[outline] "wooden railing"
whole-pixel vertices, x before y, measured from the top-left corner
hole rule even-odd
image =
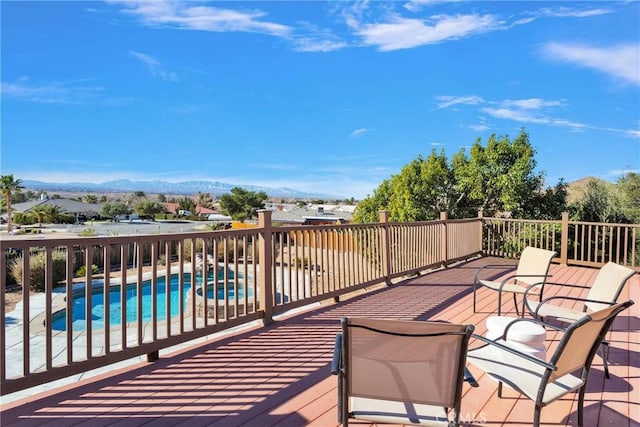
[[[640,270],[640,224],[595,223],[576,221],[570,221],[566,212],[559,221],[542,221],[515,219],[483,218],[483,245],[485,254],[506,257],[517,257],[525,246],[533,246],[556,251],[558,255],[556,261],[563,264],[598,267],[610,261]]]
[[[333,298],[377,284],[390,284],[394,279],[482,254],[515,257],[528,245],[558,250],[559,261],[597,266],[611,259],[638,268],[638,225],[570,223],[565,215],[561,221],[533,221],[487,218],[451,220],[443,213],[439,220],[413,223],[390,223],[387,212],[381,212],[380,223],[271,227],[271,211],[260,212],[258,227],[220,231],[150,235],[0,240],[0,273],[12,266],[22,272],[22,309],[5,313],[6,275],[0,274],[0,384],[2,395],[141,355],[153,361],[162,349],[257,320],[270,324],[275,315],[308,304]],[[29,298],[29,290],[41,280],[44,287],[36,297]],[[81,265],[84,269],[83,277],[75,277]]]

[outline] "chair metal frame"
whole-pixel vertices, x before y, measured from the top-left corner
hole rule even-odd
[[[563,332],[562,337],[555,352],[548,362],[512,348],[505,342],[508,326],[505,330],[503,337],[495,341],[475,334],[472,336],[485,343],[483,346],[468,350],[467,361],[485,372],[498,381],[498,396],[502,398],[502,388],[504,384],[533,400],[535,404],[533,426],[539,426],[542,408],[570,392],[578,391],[578,426],[584,426],[584,400],[589,372],[594,357],[613,321],[619,313],[635,303],[631,299],[591,314],[585,315],[565,329],[536,319],[517,318],[512,324],[523,321],[532,322]],[[576,356],[575,348],[576,342],[584,342],[585,333],[580,329],[587,327],[592,322],[600,322],[601,326],[596,329],[597,333],[592,343],[588,343],[588,350],[584,355],[584,364],[581,359],[570,360],[571,364],[567,368],[566,359]],[[525,377],[528,375],[539,376],[539,380],[536,393],[525,393]],[[579,379],[570,373],[582,367]],[[537,365],[540,372],[532,372],[532,367]],[[551,389],[550,396],[546,396],[547,389]],[[514,361],[509,359],[515,355]]]
[[[354,417],[350,411],[349,400],[351,393],[349,388],[351,369],[349,362],[351,353],[351,328],[364,328],[372,332],[383,335],[392,335],[404,337],[431,337],[435,339],[440,336],[449,335],[456,335],[460,337],[460,348],[458,361],[455,366],[457,382],[454,386],[455,403],[452,408],[444,408],[446,414],[453,413],[452,418],[446,421],[449,426],[459,426],[462,386],[464,381],[468,381],[472,386],[477,387],[477,383],[470,373],[465,369],[465,363],[469,340],[474,329],[473,325],[454,325],[442,322],[405,321],[397,320],[383,320],[389,326],[384,328],[369,326],[366,321],[378,322],[382,319],[353,318],[355,325],[350,318],[344,317],[341,320],[342,331],[336,337],[331,373],[338,376],[338,422],[348,427],[349,419]],[[426,333],[413,333],[397,332],[393,329],[400,323],[413,323],[416,327],[425,326]],[[460,330],[455,332],[443,330],[439,332],[434,332],[434,325],[460,326]],[[415,423],[417,425],[436,425],[425,422],[427,424]],[[358,416],[359,419],[366,419],[366,416]]]
[[[553,282],[548,281],[534,284],[529,287],[523,296],[523,302],[524,306],[534,318],[542,320],[553,318],[566,323],[574,322],[590,311],[595,311],[605,306],[609,306],[616,303],[626,284],[637,272],[627,267],[609,261],[599,271],[591,286]],[[528,297],[530,291],[541,288],[539,295],[542,295],[542,288],[557,286],[565,289],[567,288],[588,290],[586,297],[574,297],[566,295],[556,295],[539,300],[533,308]],[[562,307],[560,311],[554,309],[558,306],[552,303],[563,300],[583,302],[582,310],[571,309]],[[608,341],[604,339],[601,346],[606,379],[610,378],[608,366]],[[605,286],[609,288],[610,299],[599,299],[595,298],[606,292]],[[616,283],[610,283],[607,279],[616,280]]]
[[[498,291],[498,305],[497,314],[501,316],[502,296],[503,292],[512,293],[515,307],[517,315],[520,315],[518,308],[517,294],[523,294],[534,284],[538,284],[545,281],[546,278],[551,276],[548,273],[552,260],[557,254],[556,252],[529,246],[523,249],[515,272],[505,277],[500,281],[485,280],[480,278],[483,272],[490,268],[513,268],[513,265],[496,264],[486,265],[479,268],[474,278],[473,287],[473,313],[477,312],[477,298],[476,294],[478,289],[483,286]],[[528,263],[536,256],[540,256],[546,263],[544,270],[539,273],[533,274],[520,271],[529,269]],[[539,297],[542,298],[542,288]],[[523,313],[524,311],[524,301],[523,303]]]

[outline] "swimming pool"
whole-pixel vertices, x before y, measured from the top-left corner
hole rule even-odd
[[[121,324],[121,286],[113,286],[109,294],[109,308],[105,308],[103,288],[93,288],[91,298],[91,313],[92,329],[104,328],[105,318],[109,316],[110,325],[116,326]],[[186,272],[183,276],[183,292],[180,296],[179,285],[179,275],[175,274],[171,276],[169,285],[171,317],[177,316],[179,312],[180,302],[186,311],[187,297],[191,288],[191,274]],[[73,294],[72,311],[72,331],[82,331],[86,329],[86,296],[84,290]],[[126,288],[126,322],[137,322],[138,288],[136,284],[128,284]],[[162,276],[156,279],[156,310],[158,322],[166,319],[166,278]],[[142,307],[142,322],[152,321],[152,288],[151,279],[142,283],[141,291]],[[66,310],[61,310],[52,315],[52,330],[66,331]],[[234,288],[234,272],[229,270],[227,296],[231,299],[235,299]],[[218,274],[219,281],[217,292],[219,300],[224,299],[224,274],[221,270]],[[241,274],[238,274],[237,295],[239,299],[244,298],[244,281]],[[213,273],[209,273],[208,277],[207,296],[212,299],[214,295]],[[202,283],[201,274],[196,274],[196,282],[198,286]],[[250,288],[247,296],[251,297],[253,293]]]

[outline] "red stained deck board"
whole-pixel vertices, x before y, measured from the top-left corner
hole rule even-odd
[[[334,339],[341,316],[364,316],[424,320],[442,320],[475,324],[477,333],[484,333],[486,317],[496,314],[497,293],[485,288],[478,291],[478,313],[472,311],[472,280],[479,266],[496,263],[514,264],[506,259],[482,258],[412,278],[390,287],[360,294],[350,299],[278,321],[268,327],[255,329],[198,345],[150,364],[144,363],[6,405],[0,414],[1,426],[85,426],[96,427],[104,425],[149,426],[337,426],[336,379],[329,374]],[[620,299],[632,298],[638,303],[619,316],[609,337],[612,346],[610,356],[611,379],[604,380],[601,357],[596,356],[590,376],[585,402],[586,425],[603,426],[632,426],[640,424],[637,392],[640,388],[640,275],[635,275],[625,289]],[[481,387],[475,389],[465,385],[462,404],[462,417],[467,425],[518,426],[531,425],[533,404],[505,388],[505,399],[498,399],[496,382],[472,368]],[[577,419],[575,397],[570,395],[542,410],[543,425],[552,426],[576,425]],[[554,264],[551,268],[552,281],[589,285],[598,270],[584,267],[568,267]],[[502,299],[504,314],[515,315],[512,299],[508,296]],[[550,352],[557,343],[557,337],[549,333]],[[495,269],[493,276],[498,277],[504,270]],[[354,425],[375,425],[355,421]]]

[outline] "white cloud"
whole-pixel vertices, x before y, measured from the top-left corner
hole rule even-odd
[[[478,132],[482,132],[488,130],[490,127],[488,125],[482,124],[477,124],[473,125],[469,125],[469,128],[473,130]]]
[[[309,37],[300,37],[293,39],[295,48],[296,51],[303,52],[327,52],[332,51],[339,50],[347,46],[346,42],[340,40],[336,40],[320,39]]]
[[[585,10],[566,7],[561,7],[557,8],[545,8],[541,9],[540,14],[549,17],[570,17],[583,18],[597,16],[612,13],[610,9],[595,8],[583,9]]]
[[[436,15],[427,20],[405,18],[395,15],[386,23],[366,24],[355,30],[367,45],[377,46],[380,51],[389,51],[439,43],[448,40],[453,40],[493,30],[499,27],[499,23],[492,15]]]
[[[154,26],[166,26],[184,29],[217,32],[248,32],[268,34],[276,36],[288,36],[291,32],[291,28],[285,25],[267,21],[262,19],[268,14],[260,11],[238,11],[230,9],[207,6],[198,6],[188,2],[152,0],[134,1],[113,1],[109,3],[122,4],[125,12],[139,18],[145,25]]]
[[[548,43],[543,47],[542,52],[549,58],[553,60],[566,62],[593,69],[631,84],[640,85],[640,44],[626,44],[614,46],[607,48],[601,48],[584,45],[563,43]]]
[[[449,96],[444,95],[434,97],[441,102],[437,105],[436,109],[441,109],[448,108],[455,105],[459,104],[470,105],[475,105],[486,102],[480,97],[475,95],[469,96]]]
[[[533,109],[541,109],[547,107],[551,107],[560,106],[564,103],[560,101],[546,101],[542,99],[538,98],[528,98],[530,99],[512,100],[506,100],[502,102],[503,105],[508,106],[512,106],[517,108],[530,110]]]
[[[61,81],[57,81],[40,84],[30,84],[28,78],[22,78],[15,82],[4,82],[0,83],[0,93],[4,96],[20,100],[39,103],[50,104],[80,104],[96,97],[104,91],[103,87],[81,84],[86,80],[65,82]]]
[[[163,80],[172,81],[177,81],[178,79],[176,73],[164,70],[160,62],[154,58],[146,54],[141,53],[134,51],[129,51],[130,55],[144,63],[147,67],[152,76],[160,78]]]
[[[365,128],[361,128],[354,130],[349,136],[350,139],[356,138],[363,135],[364,134],[371,131],[371,129]]]
[[[461,0],[411,0],[405,3],[403,7],[408,10],[412,12],[416,12],[422,10],[425,6],[429,6],[434,5],[439,3],[459,1]]]

